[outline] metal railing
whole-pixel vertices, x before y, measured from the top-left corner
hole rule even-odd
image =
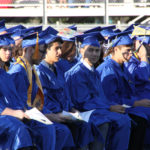
[[[43,1],[45,0],[1,0],[0,1],[0,6],[8,6],[12,7],[19,6],[29,7],[30,6],[37,7],[43,5]],[[105,4],[105,0],[46,0],[44,1],[46,1],[47,5],[58,4],[78,4],[78,5],[86,3],[89,4],[95,4],[93,3],[100,4]],[[128,4],[135,5],[148,5],[150,4],[150,0],[108,0],[108,5],[121,5],[119,4],[124,5]]]
[[[150,16],[150,12],[149,10],[150,4],[150,0],[4,0],[0,0],[0,17],[42,17],[43,19],[43,24],[47,26],[47,18],[50,17],[89,17],[87,16],[94,17],[94,16],[101,17],[99,16],[105,17],[105,24],[109,24],[108,21],[108,17],[111,16],[137,16],[141,15],[143,16],[145,15]]]

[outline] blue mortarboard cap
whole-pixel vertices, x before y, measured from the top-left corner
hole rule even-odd
[[[22,43],[22,48],[35,46],[37,43],[37,33],[35,33],[24,37]],[[39,37],[38,42],[39,46],[40,44],[44,44],[45,43],[44,39],[40,38]]]
[[[132,30],[133,31],[134,30],[134,26],[137,26],[139,24],[132,24],[124,30],[123,31],[123,32]]]
[[[71,26],[67,27],[73,30],[77,31],[77,26],[75,25],[73,25]]]
[[[89,33],[77,36],[77,40],[81,42],[82,44],[81,43],[81,48],[87,45],[93,46],[96,47],[100,47],[100,45],[99,41],[101,41],[105,40],[104,37],[99,33],[101,32],[91,32],[93,33]]]
[[[82,43],[85,37],[90,36],[94,36],[100,41],[104,41],[105,40],[103,36],[102,36],[100,32],[90,32],[92,33],[88,33],[79,35],[76,36],[78,42],[79,41]]]
[[[45,37],[49,35],[49,34],[56,35],[57,35],[58,31],[53,28],[49,26],[48,28],[47,28],[43,31],[39,33],[39,37]]]
[[[11,36],[12,38],[17,37],[21,37],[21,30],[26,29],[23,25],[19,25],[9,28],[6,30],[8,33],[12,33]]]
[[[26,34],[25,36],[25,34],[24,30],[27,30],[25,29],[16,29],[15,32],[12,32],[11,35],[12,38],[16,37],[20,37],[18,38],[21,39],[24,37],[28,35]]]
[[[56,35],[49,34],[49,35],[44,38],[45,40],[45,44],[47,44],[51,43],[56,40],[61,41],[59,42],[63,42],[61,37]]]
[[[42,31],[42,26],[38,26],[36,27],[31,27],[26,29],[22,29],[21,32],[21,36],[24,37],[25,37],[36,32],[38,32],[38,33]]]
[[[102,27],[100,33],[104,36],[109,36],[113,34],[114,33],[113,29],[117,28],[116,27],[115,25],[111,25],[113,26]]]
[[[6,30],[5,24],[5,20],[4,19],[0,21],[0,32],[2,32]]]
[[[11,44],[15,44],[15,41],[11,38],[11,34],[9,33],[4,34],[0,35],[0,46],[7,46]]]
[[[120,29],[116,29],[115,31],[114,29],[114,33],[120,33],[122,31]]]
[[[116,29],[116,25],[110,25],[112,26],[101,27],[101,30],[111,29],[113,29],[111,30]]]
[[[112,42],[111,47],[115,47],[121,45],[132,45],[133,43],[133,41],[128,34],[132,31],[125,31],[127,32],[123,32],[110,36],[109,39],[113,39]]]
[[[86,37],[85,37],[81,45],[81,49],[82,48],[87,45],[96,47],[100,47],[100,44],[98,40],[95,36],[88,36]]]
[[[8,32],[14,32],[19,29],[25,29],[27,28],[22,25],[18,25],[10,28],[8,28],[5,30]]]
[[[150,36],[138,36],[134,38],[136,39],[134,40],[138,40],[142,42],[144,43],[142,44],[150,44]]]
[[[88,33],[101,31],[101,27],[99,26],[85,31],[84,32],[84,33]]]
[[[132,30],[128,30],[130,31],[124,31],[117,33],[115,33],[108,37],[110,38],[107,39],[111,40],[115,39],[115,38],[123,35],[127,35],[132,33]]]
[[[58,31],[53,28],[50,26],[45,30],[50,34],[57,35]]]

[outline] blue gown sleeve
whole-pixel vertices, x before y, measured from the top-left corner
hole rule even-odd
[[[27,92],[29,84],[29,83],[26,73],[25,69],[19,64],[15,64],[15,66],[14,64],[8,72],[10,75],[15,85],[17,92],[20,97],[20,98],[24,104],[24,106],[28,107],[27,106]]]
[[[137,60],[136,62],[132,62],[132,61],[128,63],[125,63],[125,66],[128,70],[129,75],[133,77],[132,78],[135,80],[133,81],[147,81],[149,78],[150,71],[150,67],[149,63],[142,61],[141,62]]]
[[[67,82],[67,87],[69,90],[71,97],[72,100],[76,108],[80,110],[80,111],[96,109],[97,108],[108,108],[109,110],[109,106],[107,105],[102,101],[104,97],[100,97],[99,92],[95,92],[97,91],[93,89],[90,90],[89,88],[88,81],[84,75],[83,76],[80,74],[76,74],[76,73],[72,75],[68,72],[65,74],[66,84]]]
[[[44,97],[44,102],[43,113],[48,114],[53,112],[54,113],[59,112],[58,106],[57,108],[55,104],[54,102],[53,104],[54,101],[50,93],[50,92],[47,87],[51,84],[49,82],[48,84],[48,79],[47,77],[41,70],[39,71],[40,68],[36,67],[36,70],[38,75],[43,89]]]
[[[2,103],[4,100],[3,101],[4,97],[0,97],[0,114],[5,110],[6,106]]]
[[[133,99],[126,98],[122,96],[118,89],[117,84],[119,83],[117,83],[118,81],[114,72],[111,68],[103,67],[105,68],[103,68],[98,71],[100,74],[101,79],[102,87],[104,91],[105,96],[106,94],[107,99],[113,102],[115,103],[113,104],[120,104],[120,105],[124,104],[132,106],[134,102]]]

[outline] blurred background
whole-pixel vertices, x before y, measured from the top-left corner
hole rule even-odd
[[[93,27],[99,26],[116,25],[119,29],[123,29],[130,25],[130,24],[137,23],[145,25],[150,25],[150,0],[0,0],[0,20],[5,18],[6,22],[6,26],[9,27],[19,24],[23,24],[27,27],[41,25],[45,28],[49,25],[59,30],[60,29],[73,24],[77,24],[78,30],[86,30]]]

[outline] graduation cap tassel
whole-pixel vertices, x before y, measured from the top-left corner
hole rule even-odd
[[[135,50],[134,54],[137,59],[139,59],[139,55],[138,57],[137,53],[142,45],[146,38],[145,35],[146,37],[146,33],[147,31],[145,29],[145,33],[144,37],[141,42],[138,48]]]
[[[35,51],[33,55],[33,59],[38,59],[39,55],[39,43],[38,45],[39,41],[39,36],[37,31],[37,35],[36,42]]]
[[[78,58],[79,54],[79,45],[76,38],[75,39],[76,51],[76,55]]]

